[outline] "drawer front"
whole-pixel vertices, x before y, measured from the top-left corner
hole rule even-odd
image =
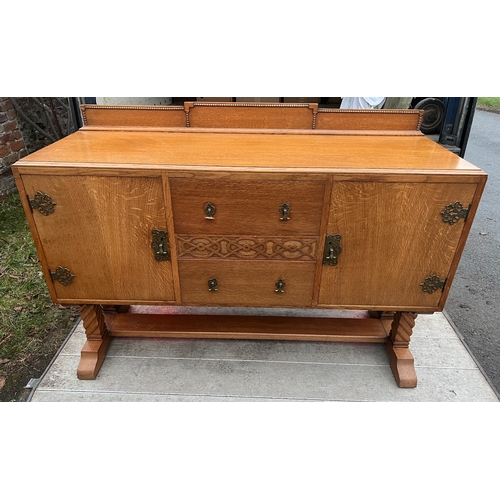
[[[181,286],[182,305],[239,306],[268,307],[310,307],[312,302],[315,270],[315,263],[286,262],[288,263],[252,262],[181,261],[179,265],[179,271]],[[216,282],[208,283],[214,278]]]
[[[290,236],[295,235],[318,235],[320,230],[325,184],[324,180],[312,181],[271,181],[186,178],[171,178],[170,183],[175,232],[179,235],[218,235],[229,234]]]

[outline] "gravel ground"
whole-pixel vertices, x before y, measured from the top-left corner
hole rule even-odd
[[[465,159],[484,170],[489,176],[483,196],[477,213],[444,311],[451,319],[497,393],[500,393],[500,226],[499,204],[500,196],[500,114],[480,110],[476,110],[465,155]]]

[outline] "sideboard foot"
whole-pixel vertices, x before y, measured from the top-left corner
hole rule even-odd
[[[87,341],[82,348],[80,362],[77,371],[77,377],[81,380],[91,380],[95,379],[104,361],[107,349],[111,338],[109,336],[102,341]]]
[[[77,371],[77,378],[83,380],[91,380],[95,379],[104,361],[106,353],[110,340],[110,336],[104,320],[104,316],[101,306],[97,305],[85,305],[80,307],[81,318],[86,332],[87,340],[82,349],[80,362]]]
[[[409,347],[410,339],[417,314],[408,312],[396,312],[394,315],[390,332],[385,345],[389,356],[389,362],[398,386],[402,388],[413,388],[417,386],[417,378],[414,366],[414,359]]]
[[[391,367],[393,374],[397,383],[400,388],[413,388],[417,386],[417,378],[414,366],[414,358],[409,348],[402,348],[394,347],[391,339],[388,339],[385,345],[389,356],[390,367]]]

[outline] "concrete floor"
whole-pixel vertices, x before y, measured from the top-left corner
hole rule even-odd
[[[433,315],[420,315],[417,319],[411,342],[418,380],[417,389],[401,389],[396,385],[384,346],[380,344],[272,341],[123,338],[112,339],[105,361],[96,379],[92,381],[77,380],[76,374],[80,351],[85,341],[83,325],[79,324],[31,394],[30,400],[34,402],[102,402],[253,401],[377,401],[400,402],[499,402],[498,397],[443,314],[437,313]],[[362,315],[366,312],[355,312],[342,314]],[[331,312],[319,311],[314,314],[332,314]]]

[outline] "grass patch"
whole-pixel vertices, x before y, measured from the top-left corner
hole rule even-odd
[[[483,110],[491,111],[495,112],[500,113],[500,97],[478,97],[477,104],[476,108]]]
[[[31,378],[38,378],[51,360],[66,337],[78,317],[78,310],[74,307],[63,307],[52,303],[18,193],[14,193],[0,200],[0,401],[15,401],[24,400],[28,394],[22,389]]]

